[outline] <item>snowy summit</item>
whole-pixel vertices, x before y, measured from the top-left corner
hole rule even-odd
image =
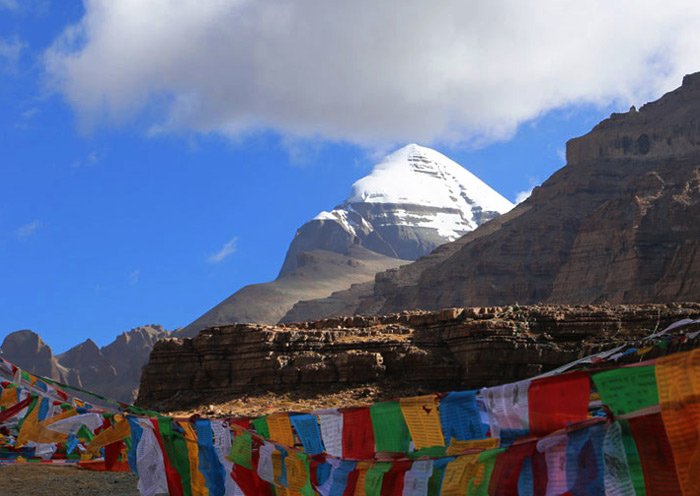
[[[513,204],[461,166],[435,150],[414,144],[410,144],[392,153],[374,167],[370,174],[355,182],[347,199],[333,210],[322,212],[298,230],[286,256],[280,275],[288,273],[298,267],[297,257],[301,252],[315,250],[328,250],[346,255],[351,247],[359,245],[375,253],[403,260],[414,260],[429,253],[437,246],[456,239],[487,221],[513,208]]]
[[[435,229],[445,242],[454,240],[489,220],[513,208],[513,204],[469,171],[444,155],[432,149],[414,144],[409,144],[389,155],[372,169],[371,173],[353,184],[349,197],[338,207],[331,212],[321,212],[315,219],[335,220],[348,225],[348,212],[365,210],[361,204],[393,204],[391,209],[384,209],[383,215],[367,224],[394,225]]]

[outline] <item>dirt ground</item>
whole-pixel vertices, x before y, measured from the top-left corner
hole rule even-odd
[[[4,496],[140,496],[137,486],[138,480],[136,475],[130,472],[113,473],[92,471],[69,466],[23,465],[0,465],[0,493]]]
[[[166,414],[177,417],[186,417],[196,414],[211,418],[220,418],[240,416],[259,416],[276,412],[292,411],[301,412],[306,412],[328,408],[333,408],[370,405],[376,402],[431,393],[435,391],[412,386],[398,387],[391,385],[374,384],[350,388],[343,388],[335,391],[331,386],[321,391],[301,388],[296,391],[283,393],[275,392],[264,392],[241,395],[234,398],[216,397],[210,399],[210,403],[189,409],[169,412]]]

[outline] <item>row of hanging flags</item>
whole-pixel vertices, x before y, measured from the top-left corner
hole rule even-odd
[[[119,403],[103,410],[63,391],[73,388],[27,373],[0,357],[0,459],[0,463],[72,463],[95,470],[134,471],[139,477],[138,488],[143,496],[254,496],[311,495],[338,496],[526,495],[530,496],[583,495],[643,496],[700,494],[700,348],[626,366],[615,366],[618,358],[635,353],[641,359],[655,347],[667,348],[670,343],[695,339],[700,332],[672,334],[673,329],[700,322],[686,319],[650,336],[642,348],[623,346],[585,358],[537,378],[475,391],[462,391],[383,401],[369,406],[322,410],[309,413],[283,412],[252,418],[208,419],[197,416],[177,419]],[[566,371],[587,363],[598,364],[596,369]]]

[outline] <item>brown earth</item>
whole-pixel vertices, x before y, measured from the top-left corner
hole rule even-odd
[[[0,465],[0,494],[6,496],[139,496],[141,492],[137,490],[138,477],[130,472],[118,473],[98,472],[81,469],[70,466],[52,466],[32,464],[24,465]]]

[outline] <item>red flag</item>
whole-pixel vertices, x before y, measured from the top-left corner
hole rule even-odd
[[[343,453],[344,458],[353,459],[366,459],[373,458],[375,454],[374,448],[375,444],[371,417],[369,407],[362,407],[342,411],[343,417],[343,429],[342,433]]]
[[[644,475],[647,493],[649,495],[679,496],[682,494],[676,474],[674,458],[665,430],[661,414],[648,415],[629,419],[630,426],[638,451]]]
[[[529,424],[531,433],[540,435],[549,433],[565,427],[571,423],[584,420],[587,418],[590,395],[590,382],[587,372],[576,372],[542,378],[531,381],[528,392]]]

